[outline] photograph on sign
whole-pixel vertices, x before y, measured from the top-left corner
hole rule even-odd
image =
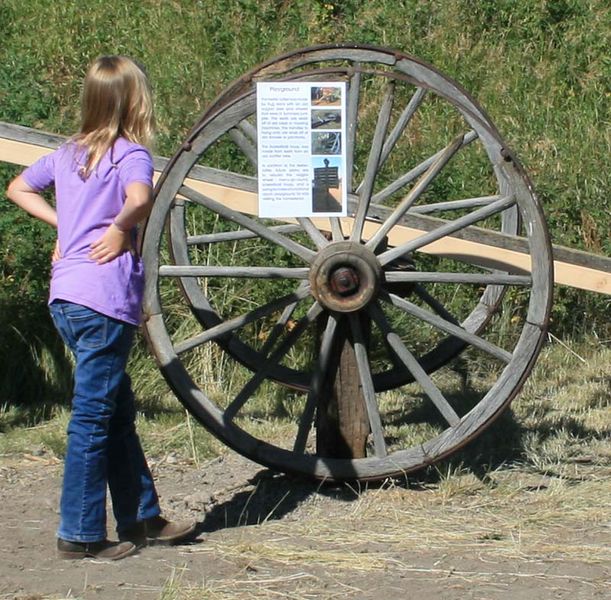
[[[313,109],[312,114],[311,125],[312,129],[336,129],[341,128],[341,111],[336,109]]]
[[[345,216],[347,209],[347,190],[344,184],[346,174],[345,125],[346,87],[344,82],[257,82],[258,193],[259,199],[259,217],[278,217]]]
[[[336,216],[342,213],[342,188],[340,181],[339,173],[341,165],[341,159],[336,157],[313,157],[312,162],[314,176],[312,180],[312,214],[319,216],[323,213],[332,213]]]
[[[312,105],[317,106],[340,106],[342,103],[343,89],[340,85],[333,83],[318,83],[311,85],[311,95]]]

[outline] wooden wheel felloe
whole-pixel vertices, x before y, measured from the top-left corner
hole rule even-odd
[[[156,205],[144,233],[143,250],[147,271],[145,305],[147,337],[163,373],[181,401],[210,431],[242,454],[272,468],[332,479],[374,479],[412,471],[450,454],[482,431],[517,394],[535,359],[544,338],[551,298],[551,252],[544,219],[527,177],[482,109],[455,83],[419,60],[388,49],[351,46],[326,46],[296,51],[257,67],[226,90],[197,123],[158,181]],[[255,81],[272,80],[347,81],[349,218],[271,220],[257,217]],[[370,432],[366,457],[356,459],[319,456],[316,449],[316,415],[338,363],[333,358],[345,337],[353,347]],[[503,245],[522,230],[529,244],[532,269],[509,269],[503,261]],[[265,423],[276,418],[281,407],[283,439],[275,439]],[[222,392],[209,375],[212,366],[227,377]],[[490,243],[491,252],[481,253],[481,243]]]

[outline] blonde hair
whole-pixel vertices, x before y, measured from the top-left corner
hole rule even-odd
[[[85,78],[81,102],[81,130],[73,139],[77,145],[86,151],[87,156],[83,171],[86,178],[90,174],[117,138],[122,137],[145,146],[151,144],[154,133],[154,118],[151,88],[144,70],[131,59],[123,56],[100,56],[91,66]]]

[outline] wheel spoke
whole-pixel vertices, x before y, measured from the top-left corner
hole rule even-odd
[[[420,236],[402,245],[391,249],[383,253],[378,257],[381,265],[384,266],[393,260],[438,240],[477,222],[503,211],[515,204],[515,198],[512,196],[507,196],[487,206],[483,207],[455,220],[450,221],[434,230]]]
[[[354,176],[353,172],[354,164],[354,152],[357,130],[357,123],[358,109],[360,90],[361,74],[357,69],[351,77],[348,91],[347,114],[347,129],[346,152],[346,167],[347,189],[348,193],[352,193]],[[355,64],[355,68],[358,68],[358,64]]]
[[[234,128],[229,131],[229,136],[235,144],[239,147],[250,162],[256,168],[258,163],[257,149],[250,139],[245,135],[241,129]]]
[[[265,356],[269,353],[282,333],[284,331],[298,304],[298,300],[286,306],[283,312],[275,323],[260,350],[261,354]],[[307,281],[302,281],[295,292],[300,298],[305,297],[310,293],[309,282]]]
[[[383,457],[387,455],[387,450],[384,437],[380,413],[377,405],[368,356],[359,316],[351,313],[349,316],[350,325],[354,343],[354,350],[364,399],[372,434],[375,454],[378,457]]]
[[[303,412],[301,416],[295,441],[293,450],[298,453],[304,454],[308,436],[313,422],[317,404],[323,383],[327,374],[337,327],[337,318],[330,312],[325,330],[322,336],[319,353],[312,376],[310,387]]]
[[[404,187],[423,173],[435,162],[444,151],[442,149],[400,177],[372,197],[372,202],[380,204],[400,189]],[[475,131],[471,130],[464,135],[463,140],[463,147],[477,139],[477,135]]]
[[[242,227],[248,229],[263,238],[282,247],[286,250],[298,256],[307,262],[311,262],[315,256],[315,252],[290,239],[275,231],[271,230],[253,219],[245,215],[227,207],[220,203],[198,192],[192,188],[182,185],[179,190],[179,193],[192,201],[204,206],[212,211],[229,220],[236,223]]]
[[[426,214],[443,211],[454,210],[468,209],[482,206],[486,206],[504,197],[500,195],[494,195],[492,196],[488,196],[451,201],[434,203],[412,207],[409,212],[420,214]]]
[[[244,118],[238,125],[238,127],[255,146],[257,142],[257,130],[255,126],[251,122]]]
[[[369,308],[370,315],[378,325],[384,337],[386,342],[392,351],[400,360],[420,385],[426,394],[434,404],[450,426],[455,426],[460,422],[460,418],[456,413],[453,408],[418,362],[411,352],[407,349],[400,338],[392,329],[388,321],[381,308],[378,304],[372,304]]]
[[[323,248],[328,245],[328,241],[321,232],[312,222],[309,218],[301,217],[296,219],[303,229],[314,243],[319,250]]]
[[[436,298],[429,293],[424,287],[416,283],[413,288],[415,294],[419,297],[434,310],[437,314],[451,323],[460,326],[458,319]]]
[[[198,346],[210,341],[216,340],[229,333],[244,326],[289,306],[296,306],[298,302],[309,295],[309,286],[300,286],[296,291],[281,298],[276,299],[245,314],[221,323],[205,331],[175,345],[174,349],[177,355],[181,354]]]
[[[406,300],[394,294],[381,293],[380,297],[409,314],[478,348],[484,351],[505,363],[509,363],[512,358],[512,354],[474,334],[467,331],[461,327]]]
[[[322,308],[316,301],[305,315],[290,332],[285,339],[266,359],[263,365],[246,384],[231,403],[227,407],[224,413],[224,417],[226,421],[231,421],[248,400],[256,391],[273,367],[279,363],[297,341],[311,322],[315,320],[322,311]]]
[[[476,273],[451,273],[431,272],[409,271],[385,271],[385,282],[390,283],[423,282],[428,283],[449,283],[483,285],[490,285],[492,284],[505,285],[531,286],[533,279],[529,276],[510,275],[501,273],[484,274]]]
[[[384,139],[386,135],[391,113],[394,97],[394,81],[388,83],[384,99],[382,104],[370,150],[364,178],[362,183],[357,190],[359,197],[359,202],[351,236],[351,241],[360,241],[365,220],[371,200],[371,196],[377,172]]]
[[[196,235],[187,237],[187,245],[200,245],[224,242],[233,242],[260,237],[257,234],[249,230],[240,229],[236,231],[219,232],[208,234]],[[301,226],[294,224],[287,224],[283,225],[271,226],[267,229],[280,233],[293,233],[301,231]]]
[[[367,243],[366,246],[374,251],[383,239],[396,223],[402,219],[404,215],[426,189],[433,180],[462,146],[464,137],[460,136],[447,146],[443,151],[439,157],[431,165],[405,197]]]
[[[220,277],[243,278],[286,279],[308,279],[309,268],[271,267],[221,266],[173,265],[162,265],[159,269],[159,276],[182,277]]]
[[[409,123],[414,114],[423,101],[427,91],[423,88],[418,88],[403,111],[393,129],[384,144],[381,155],[379,166],[381,167],[389,156],[401,135]]]
[[[332,238],[334,242],[340,241],[344,241],[344,234],[342,228],[341,220],[337,217],[330,217],[330,221],[332,233]]]

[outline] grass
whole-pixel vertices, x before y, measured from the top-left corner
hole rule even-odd
[[[241,530],[236,535],[209,536],[207,543],[190,551],[192,561],[221,562],[231,567],[232,576],[207,578],[202,585],[171,577],[159,598],[259,599],[264,598],[366,597],[376,585],[416,591],[434,586],[445,588],[447,594],[461,586],[483,594],[491,584],[513,592],[522,580],[532,591],[566,585],[582,585],[590,592],[602,593],[605,583],[602,576],[595,580],[588,573],[588,567],[603,567],[611,558],[604,531],[609,512],[610,479],[585,469],[576,469],[573,477],[540,478],[521,468],[505,468],[489,474],[485,483],[466,470],[453,472],[437,483],[414,489],[389,484],[380,488],[360,490],[348,508],[329,505],[322,492],[313,496],[289,520],[272,520]],[[561,569],[564,563],[581,565],[583,575]]]
[[[551,342],[543,351],[534,370],[520,394],[511,407],[490,430],[485,432],[454,459],[450,464],[482,468],[496,468],[501,462],[524,463],[543,472],[580,460],[596,463],[608,461],[610,452],[607,441],[611,433],[611,379],[609,373],[611,348],[595,340],[568,345]],[[149,388],[138,383],[143,378],[131,370],[140,409],[138,427],[147,451],[156,456],[171,452],[195,462],[223,453],[223,447],[186,413],[168,389],[164,394],[148,395]],[[0,454],[29,452],[35,447],[40,447],[60,458],[64,452],[63,440],[69,412],[65,406],[47,405],[34,410],[22,407],[5,405],[0,412]],[[295,434],[295,420],[300,413],[292,392],[265,386],[238,423],[259,438],[281,445],[290,444]],[[398,448],[417,443],[418,435],[427,440],[438,426],[433,422],[399,423],[396,428],[388,430]],[[382,402],[382,411],[392,412],[406,400],[396,390],[387,393]],[[235,387],[212,386],[213,394],[223,406],[240,388],[239,379]],[[461,394],[477,393],[477,383]],[[580,369],[575,369],[576,353],[580,358]],[[135,358],[131,366],[138,368],[141,363]],[[455,382],[458,386],[457,374],[451,374]]]
[[[208,533],[204,544],[184,548],[164,586],[148,590],[159,600],[231,599],[364,597],[373,585],[445,590],[448,594],[464,588],[474,592],[515,591],[522,585],[545,594],[556,588],[602,593],[605,583],[600,574],[611,559],[606,539],[611,508],[611,466],[610,347],[592,339],[572,344],[549,343],[529,380],[509,411],[476,441],[451,459],[408,478],[394,478],[377,485],[315,485],[278,475],[265,475],[229,492],[225,525]],[[149,399],[137,425],[148,455],[158,463],[170,458],[204,469],[207,460],[228,450],[191,421],[176,401],[166,397],[155,402]],[[14,428],[0,437],[0,454],[24,453],[50,460],[61,455],[67,412],[61,408],[42,425]],[[281,440],[292,427],[289,413],[260,424],[272,438]],[[203,563],[206,575],[203,581],[196,577]],[[223,510],[218,501],[210,511]]]
[[[363,597],[378,582],[394,582],[395,589],[439,586],[448,593],[461,587],[473,592],[514,591],[522,584],[532,591],[582,586],[585,594],[602,593],[605,583],[601,572],[611,559],[605,531],[610,517],[611,470],[610,349],[595,343],[566,346],[555,344],[548,346],[519,398],[513,404],[511,421],[520,433],[509,438],[513,445],[504,445],[503,420],[454,459],[404,481],[391,479],[381,486],[319,488],[284,519],[271,519],[262,512],[259,525],[208,537],[207,543],[191,550],[193,560],[220,561],[229,568],[231,576],[207,578],[202,585],[176,576],[168,580],[159,598],[259,599],[266,598]],[[582,368],[576,370],[574,352],[583,358]],[[581,565],[579,570],[564,571],[564,565]],[[486,451],[498,459],[494,464],[486,459]],[[352,501],[330,503],[329,496]]]

